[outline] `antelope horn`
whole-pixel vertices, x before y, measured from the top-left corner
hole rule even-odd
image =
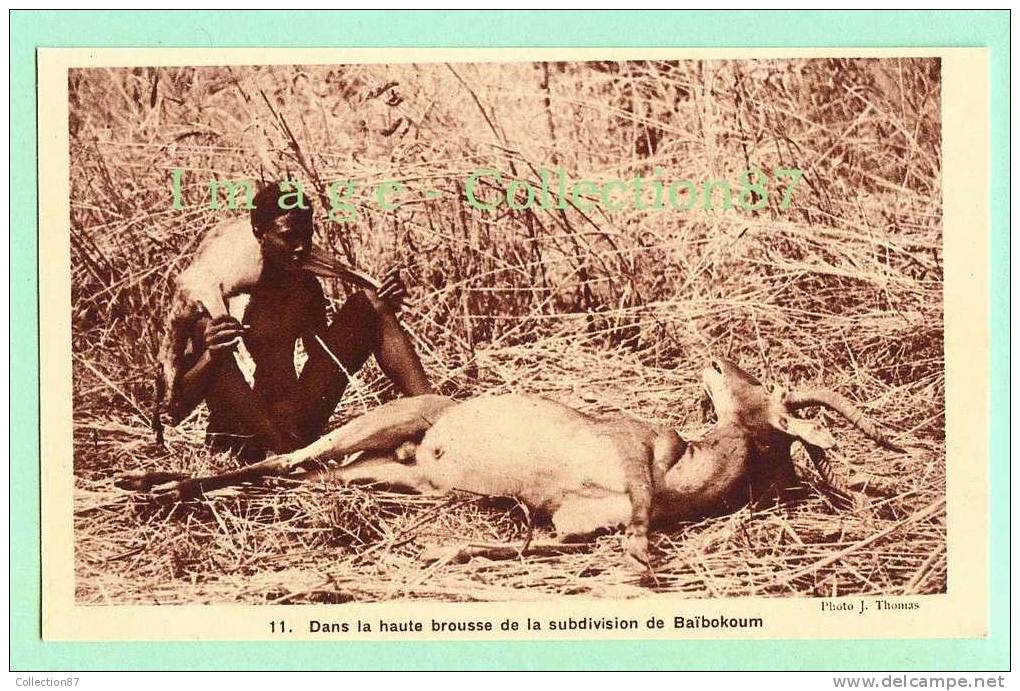
[[[906,453],[904,449],[891,441],[880,431],[875,423],[868,419],[860,409],[845,397],[834,391],[822,388],[811,387],[791,391],[786,394],[784,401],[789,408],[796,409],[814,405],[824,406],[842,415],[855,427],[882,447],[901,453]]]
[[[822,480],[824,492],[838,508],[850,508],[855,504],[854,495],[850,490],[847,483],[834,469],[831,461],[824,450],[807,444],[805,448],[818,473]]]

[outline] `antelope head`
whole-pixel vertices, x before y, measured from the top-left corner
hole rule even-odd
[[[718,453],[736,453],[732,450],[740,447],[733,444],[719,444],[721,440],[736,437],[742,438],[746,467],[753,493],[761,493],[765,486],[791,482],[795,475],[790,454],[792,444],[797,440],[803,445],[822,479],[828,494],[843,504],[852,500],[843,480],[837,477],[825,452],[836,445],[835,439],[827,429],[817,422],[800,417],[796,414],[806,407],[821,406],[841,415],[853,426],[881,446],[902,453],[902,448],[891,442],[859,408],[838,392],[818,387],[786,389],[763,383],[731,362],[716,357],[702,373],[703,384],[717,416],[717,425],[704,442],[714,442]],[[725,462],[734,463],[736,459],[729,458]]]

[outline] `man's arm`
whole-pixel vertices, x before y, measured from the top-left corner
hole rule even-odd
[[[398,316],[402,310],[404,301],[407,295],[407,288],[405,284],[399,267],[394,267],[389,270],[383,278],[379,289],[376,293],[366,290],[366,292],[370,297],[376,297],[382,300],[388,306],[395,316]]]
[[[302,345],[307,353],[320,346],[317,341],[317,337],[321,336],[327,326],[327,300],[320,283],[314,276],[309,275],[307,283],[303,287],[304,291],[301,335]]]
[[[228,406],[233,417],[254,434],[261,436],[273,451],[284,452],[297,448],[301,439],[284,431],[273,418],[260,397],[254,394],[232,356],[237,340],[243,333],[243,327],[232,317],[225,316],[212,319],[203,319],[195,330],[205,335],[197,340],[202,346],[199,355],[180,377],[178,385],[172,393],[169,406],[171,415],[176,424],[209,396],[212,389],[216,385],[221,405]]]
[[[178,423],[193,411],[205,398],[221,368],[235,348],[237,341],[244,333],[242,325],[234,318],[227,316],[201,319],[196,326],[196,332],[203,336],[194,340],[198,345],[199,355],[179,372],[173,390],[169,392],[168,412],[174,424]]]

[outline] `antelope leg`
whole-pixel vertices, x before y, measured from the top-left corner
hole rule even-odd
[[[444,410],[456,403],[453,399],[435,395],[424,395],[394,400],[376,408],[329,433],[306,447],[225,473],[197,478],[182,478],[155,488],[156,495],[163,501],[177,501],[197,496],[208,491],[257,481],[266,477],[285,476],[312,462],[340,458],[359,451],[374,450],[392,450],[409,440],[416,439],[427,430]],[[126,488],[148,488],[157,483],[134,477],[123,481]]]
[[[556,541],[530,542],[527,546],[508,543],[468,543],[452,547],[446,546],[438,546],[425,550],[420,557],[423,561],[432,562],[443,560],[448,562],[461,563],[466,562],[477,556],[494,560],[504,560],[520,558],[526,556],[549,556],[589,551],[593,544],[589,542],[575,543],[567,543]]]
[[[653,460],[649,454],[638,452],[627,460],[624,466],[627,479],[627,492],[631,506],[631,512],[624,542],[625,552],[632,565],[652,575],[651,559],[648,552],[648,535],[652,509],[653,491],[652,465]]]
[[[403,463],[396,460],[392,453],[361,458],[356,462],[339,468],[327,469],[324,474],[337,478],[347,483],[360,482],[405,488],[422,493],[435,489],[414,463]]]
[[[146,492],[158,485],[187,479],[186,475],[179,473],[156,471],[130,471],[122,474],[116,479],[114,484],[121,489],[138,492]]]
[[[236,470],[209,476],[182,479],[154,487],[153,492],[161,502],[180,501],[196,497],[208,491],[254,482],[268,477],[288,475],[294,468],[285,456],[277,456]]]
[[[576,538],[590,535],[602,529],[611,528],[628,523],[632,509],[629,497],[623,492],[606,492],[605,496],[568,495],[552,515],[551,518],[558,537],[571,542]]]
[[[453,399],[437,395],[427,394],[399,399],[388,402],[345,424],[305,447],[283,455],[289,467],[296,467],[315,460],[339,459],[359,451],[372,450],[393,450],[406,441],[415,441],[428,430],[443,411],[456,403]]]

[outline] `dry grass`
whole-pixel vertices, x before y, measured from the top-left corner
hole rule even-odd
[[[122,469],[223,470],[234,462],[204,450],[202,411],[168,433],[169,453],[157,452],[147,423],[157,340],[175,274],[186,264],[202,233],[224,216],[202,208],[206,179],[292,175],[321,191],[333,179],[402,180],[411,193],[398,211],[382,211],[368,192],[357,196],[360,218],[351,224],[329,223],[318,205],[323,241],[374,273],[395,262],[406,266],[414,303],[404,319],[434,380],[450,395],[517,390],[541,393],[585,410],[619,410],[698,433],[699,371],[710,353],[724,354],[771,381],[824,383],[851,396],[914,451],[905,457],[881,451],[833,419],[846,464],[875,478],[869,504],[839,513],[815,492],[798,502],[670,528],[655,535],[658,590],[704,597],[930,593],[946,587],[939,84],[937,60],[794,60],[784,61],[162,69],[76,71],[70,78],[77,597],[87,603],[322,602],[408,598],[483,600],[643,596],[650,592],[622,563],[616,535],[602,538],[591,552],[518,561],[423,564],[418,557],[429,546],[460,540],[524,540],[520,511],[465,495],[437,498],[381,493],[322,481],[218,493],[199,503],[162,510],[133,504],[111,486]],[[564,167],[573,178],[631,178],[663,169],[665,179],[732,179],[749,166],[802,168],[806,174],[789,210],[728,211],[510,212],[488,215],[464,203],[464,179],[475,168],[489,167],[535,181],[538,168]],[[337,423],[395,395],[372,365],[357,378],[336,415]],[[187,211],[170,209],[169,168],[187,169]],[[343,300],[343,286],[329,285],[332,297]]]

